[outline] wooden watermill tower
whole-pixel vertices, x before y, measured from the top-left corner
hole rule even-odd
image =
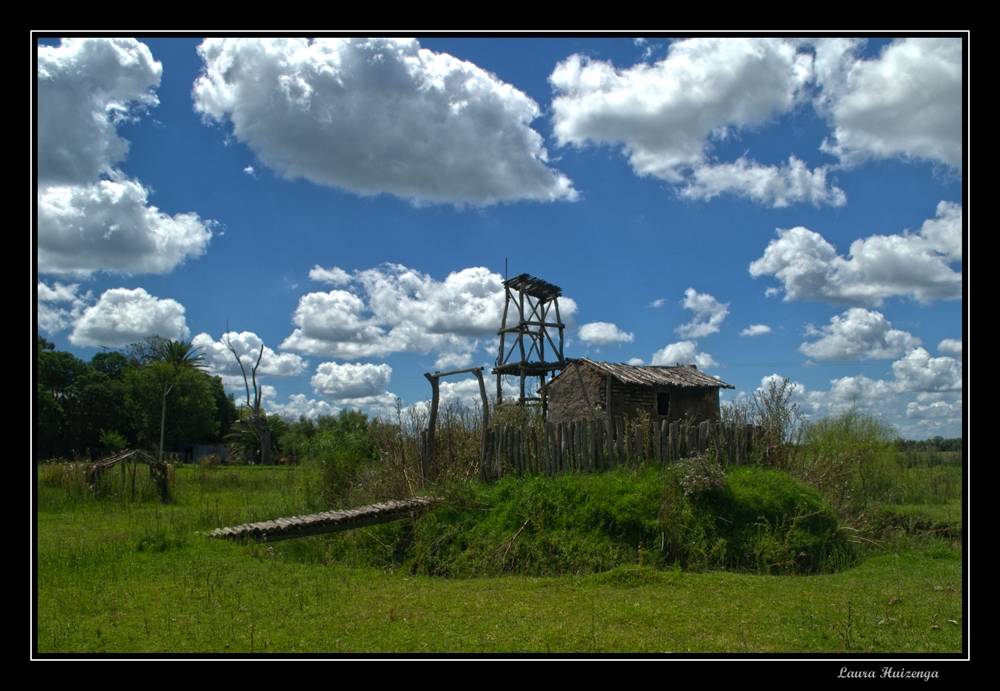
[[[563,351],[563,335],[564,327],[559,314],[558,299],[561,295],[561,288],[526,274],[521,274],[504,282],[506,297],[502,324],[498,333],[500,337],[499,354],[493,372],[497,377],[497,402],[503,401],[502,382],[504,376],[514,375],[519,379],[519,404],[541,403],[540,397],[526,395],[526,380],[531,377],[539,377],[539,386],[544,385],[547,375],[566,368]]]

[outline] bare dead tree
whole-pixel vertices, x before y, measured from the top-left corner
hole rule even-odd
[[[244,364],[240,355],[232,344],[227,321],[226,332],[222,341],[233,354],[239,364],[244,379],[247,397],[247,407],[251,412],[250,423],[257,432],[260,443],[261,464],[266,465],[272,464],[271,453],[271,432],[265,414],[261,410],[262,387],[258,385],[256,374],[261,362],[264,350],[263,342],[256,360],[250,369],[250,378],[247,374],[247,368]],[[251,403],[250,388],[252,382],[253,389],[253,398]]]

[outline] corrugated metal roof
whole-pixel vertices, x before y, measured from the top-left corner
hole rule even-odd
[[[662,366],[638,366],[605,362],[597,362],[584,358],[579,358],[576,362],[592,367],[606,374],[610,374],[622,383],[649,386],[714,387],[736,389],[733,385],[724,382],[698,370],[694,365]]]

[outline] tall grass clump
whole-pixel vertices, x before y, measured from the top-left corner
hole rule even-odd
[[[895,498],[898,485],[896,477],[896,453],[892,443],[895,436],[895,429],[878,415],[860,411],[856,405],[841,414],[827,417],[808,423],[804,429],[804,442],[806,451],[797,470],[799,476],[820,491],[830,505],[842,519],[859,527],[872,518],[882,504]]]

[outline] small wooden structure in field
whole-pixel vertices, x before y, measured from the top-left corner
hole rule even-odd
[[[117,465],[121,465],[121,473],[123,488],[130,478],[133,497],[135,496],[135,485],[136,463],[143,463],[148,465],[151,478],[156,486],[163,502],[169,502],[169,491],[167,475],[167,464],[158,460],[148,453],[140,450],[127,450],[92,464],[88,468],[88,483],[96,492],[104,473],[111,470]]]
[[[636,417],[647,414],[652,422],[702,421],[716,421],[720,420],[719,389],[736,387],[699,371],[695,365],[659,366],[639,366],[592,361],[586,358],[573,360],[543,388],[549,421],[558,424],[592,417],[595,412],[608,417]]]

